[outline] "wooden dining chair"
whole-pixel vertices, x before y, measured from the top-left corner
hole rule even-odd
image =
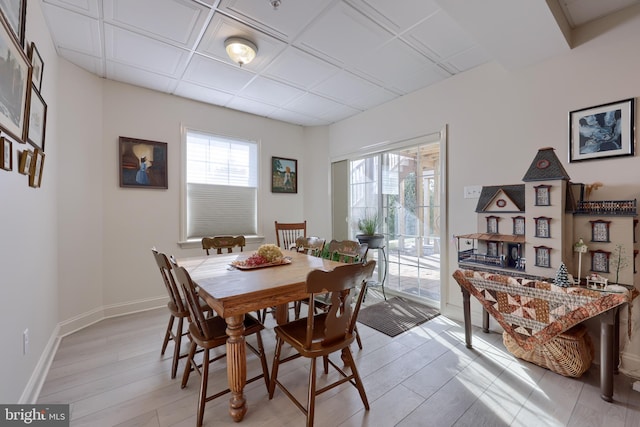
[[[348,263],[359,262],[365,262],[368,251],[368,244],[350,240],[344,240],[340,241],[333,239],[325,247],[322,257],[336,261]]]
[[[198,302],[199,298],[196,286],[185,268],[177,265],[173,260],[172,262],[177,281],[180,285],[184,294],[191,320],[189,324],[188,332],[191,339],[191,344],[180,388],[186,388],[191,371],[197,371],[200,375],[201,379],[197,410],[197,426],[202,426],[203,423],[205,404],[231,391],[227,388],[207,396],[209,369],[209,364],[226,357],[226,353],[217,354],[212,357],[211,350],[225,346],[228,338],[226,331],[227,325],[225,320],[219,316],[205,318],[204,314],[200,309]],[[258,320],[249,314],[245,314],[244,326],[245,330],[243,334],[245,338],[251,335],[256,335],[257,346],[245,341],[246,346],[261,360],[262,372],[246,381],[247,384],[263,378],[268,391],[269,388],[269,373],[261,333],[264,327]],[[194,356],[199,349],[203,349],[202,363],[198,364]]]
[[[175,281],[172,269],[172,265],[166,255],[152,248],[152,253],[159,269],[169,297],[167,305],[170,315],[169,321],[166,330],[161,351],[163,356],[170,340],[174,342],[174,350],[171,374],[172,379],[176,377],[179,359],[188,356],[180,353],[182,341],[182,337],[187,334],[184,330],[184,319],[189,317],[189,313],[184,300]],[[204,301],[200,300],[200,304],[201,310],[212,314],[212,310]],[[177,325],[174,331],[175,318],[178,319]]]
[[[316,236],[304,237],[301,236],[296,239],[295,246],[293,249],[301,253],[304,253],[313,256],[320,257],[326,241],[326,239],[317,237]],[[302,304],[306,303],[306,298],[302,300],[295,301],[293,306],[295,319],[299,319],[301,310]]]
[[[306,290],[309,294],[310,315],[274,328],[277,339],[269,387],[269,399],[273,398],[276,385],[280,388],[307,417],[306,426],[313,426],[316,396],[347,382],[356,387],[366,410],[370,409],[367,396],[349,346],[355,338],[354,331],[359,311],[366,288],[366,282],[372,275],[376,262],[372,260],[365,264],[357,263],[339,266],[332,271],[314,270],[307,275]],[[306,407],[292,394],[278,378],[279,366],[300,357],[310,358],[310,364],[308,398]],[[330,364],[341,375],[338,380],[319,389],[316,388],[316,358],[323,358],[324,373],[328,374]],[[330,309],[312,316],[316,294],[329,292],[331,304]],[[329,356],[340,351],[342,360],[351,373],[347,373]],[[293,347],[296,353],[281,359],[282,348],[285,343]],[[352,298],[357,294],[356,304],[352,304]]]
[[[367,261],[368,244],[350,240],[344,240],[340,241],[333,239],[325,247],[322,253],[322,257],[331,260],[346,263],[363,263]],[[328,295],[318,295],[316,298],[315,310],[327,310],[330,304],[328,300]],[[357,344],[360,350],[364,349],[362,342],[357,326],[354,330]]]
[[[225,236],[203,237],[201,241],[202,247],[204,251],[205,249],[207,255],[209,255],[209,249],[216,249],[217,254],[223,254],[223,249],[227,249],[227,253],[232,253],[234,247],[239,247],[241,252],[246,245],[246,240],[244,236],[241,235],[237,236]]]
[[[326,242],[326,239],[314,236],[304,237],[306,236],[301,236],[296,239],[295,244],[293,248],[299,252],[307,254],[314,256],[320,256]]]
[[[296,245],[296,239],[299,237],[306,237],[306,220],[298,223],[280,223],[275,220],[275,227],[277,244],[280,248],[290,250]]]

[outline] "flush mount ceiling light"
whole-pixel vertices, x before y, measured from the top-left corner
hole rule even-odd
[[[235,62],[242,66],[251,62],[255,57],[257,53],[257,46],[253,43],[245,39],[238,37],[231,37],[225,40],[225,46],[228,56]]]

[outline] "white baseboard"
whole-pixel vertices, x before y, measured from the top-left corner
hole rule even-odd
[[[37,400],[43,384],[47,376],[50,367],[58,348],[61,338],[59,335],[60,326],[58,324],[54,329],[32,374],[18,402],[20,404],[35,404]]]
[[[157,298],[152,298],[104,306],[104,317],[108,318],[140,312],[158,308],[166,306],[169,297],[155,297]]]
[[[105,306],[93,309],[61,322],[56,325],[44,350],[22,394],[18,403],[23,404],[35,404],[48,373],[49,369],[57,351],[60,342],[63,337],[105,319],[149,310],[166,306],[167,301],[167,297],[152,298]]]
[[[621,373],[631,378],[640,379],[640,355],[634,354],[628,352],[622,351],[620,355],[620,365],[619,369]]]

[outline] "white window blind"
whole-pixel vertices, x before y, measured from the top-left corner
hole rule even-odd
[[[187,238],[192,239],[216,235],[257,235],[257,197],[258,151],[257,143],[231,139],[189,130],[186,140],[187,230]]]

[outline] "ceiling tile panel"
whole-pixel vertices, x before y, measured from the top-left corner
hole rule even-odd
[[[323,95],[348,104],[355,99],[362,93],[368,93],[380,87],[347,71],[341,71],[313,88],[313,92]]]
[[[228,93],[208,88],[198,85],[182,81],[178,85],[174,93],[175,95],[190,99],[198,100],[205,103],[209,103],[217,105],[226,105],[233,97],[233,95]]]
[[[381,47],[360,61],[356,67],[360,72],[370,75],[376,79],[385,82],[392,82],[392,88],[400,88],[397,84],[415,74],[415,70],[420,70],[433,64],[429,59],[399,39],[396,39],[391,42]]]
[[[243,37],[254,43],[258,49],[256,58],[249,64],[243,65],[242,69],[248,69],[255,72],[258,72],[265,68],[277,55],[285,49],[286,44],[261,32],[257,31],[242,23],[220,14],[216,14],[211,21],[197,49],[198,53],[208,56],[238,67],[238,65],[230,59],[225,50],[225,40],[230,37]]]
[[[188,82],[194,83],[202,86],[227,92],[234,93],[242,89],[249,81],[255,77],[255,74],[245,70],[239,70],[238,67],[198,55],[194,55],[188,65],[184,74],[184,80]]]
[[[400,79],[400,77],[390,80],[394,87],[396,87],[405,93],[409,93],[441,81],[451,76],[451,74],[435,64],[430,64],[418,69],[412,70],[406,73]]]
[[[56,34],[54,42],[56,47],[75,51],[81,53],[99,57],[103,56],[102,45],[102,40],[99,21],[77,13],[46,4],[43,4],[43,8],[46,14],[49,27],[51,31]]]
[[[239,20],[290,43],[310,22],[312,18],[329,5],[333,0],[303,0],[285,1],[281,7],[275,11],[268,0],[222,0],[218,8],[225,13],[235,17]]]
[[[425,47],[430,51],[435,53],[441,59],[450,57],[472,47],[473,43],[469,36],[443,11],[439,11],[408,32],[407,37],[411,40]]]
[[[75,65],[80,67],[88,71],[101,77],[105,77],[103,64],[103,60],[101,58],[62,48],[58,48],[59,55]]]
[[[312,117],[299,113],[301,112],[292,111],[284,109],[279,109],[270,113],[267,117],[286,122],[300,125],[305,126],[315,126],[327,124],[326,120],[320,119],[316,117]]]
[[[289,45],[284,52],[274,59],[273,63],[264,71],[263,75],[282,81],[287,81],[301,88],[308,89],[339,71],[339,68],[318,58],[306,53],[299,49]]]
[[[402,0],[402,7],[398,7],[398,3],[386,0],[347,0],[347,2],[360,9],[365,13],[384,25],[385,24],[397,34],[413,26],[427,17],[437,12],[441,8],[432,0]]]
[[[106,59],[133,66],[137,68],[167,75],[174,76],[179,72],[181,73],[185,65],[188,55],[187,51],[160,41],[149,38],[120,28],[105,24],[106,55]]]
[[[311,94],[304,94],[304,95],[285,105],[284,108],[291,111],[297,111],[306,115],[323,115],[330,111],[341,107],[341,104],[320,96]]]
[[[304,31],[296,44],[302,48],[312,50],[325,57],[343,64],[351,64],[359,57],[369,54],[392,37],[392,35],[374,22],[349,6],[343,3],[336,3],[327,13],[321,16]],[[331,31],[326,30],[331,27]]]
[[[319,117],[330,123],[333,123],[345,118],[347,118],[362,112],[358,110],[345,105],[343,105],[336,109],[327,112]]]
[[[118,81],[138,86],[141,86],[161,92],[167,93],[171,93],[176,83],[176,79],[169,78],[165,76],[157,74],[138,68],[113,62],[107,62],[106,69],[107,78]]]
[[[453,73],[466,71],[488,62],[490,58],[486,52],[480,46],[476,46],[451,57],[444,63],[451,66],[453,66]]]
[[[390,101],[398,96],[396,93],[381,87],[377,87],[377,88],[369,92],[358,93],[356,97],[349,101],[349,105],[357,109],[364,111],[384,103]]]
[[[256,77],[241,91],[238,93],[243,97],[256,101],[268,103],[272,105],[280,107],[286,104],[296,97],[302,96],[305,92],[291,86],[263,77]]]
[[[57,6],[89,16],[98,19],[100,15],[100,9],[99,5],[98,0],[43,0],[43,3],[46,3]]]
[[[191,48],[199,35],[200,30],[207,20],[211,9],[189,0],[104,0],[104,22],[109,22],[119,26],[187,48]]]
[[[278,109],[273,106],[263,103],[252,100],[239,97],[234,97],[226,106],[230,108],[255,114],[260,116],[267,117],[272,113]]]

